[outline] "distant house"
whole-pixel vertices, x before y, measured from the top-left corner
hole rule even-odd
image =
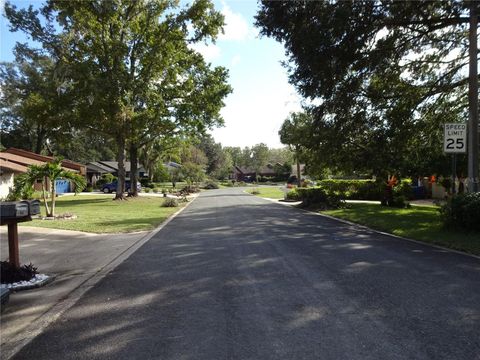
[[[251,181],[256,179],[257,174],[255,169],[247,167],[241,167],[235,165],[231,176],[233,180],[240,181]],[[275,171],[274,166],[269,164],[260,169],[257,176],[266,177],[274,177],[277,175]]]
[[[89,162],[86,166],[87,170],[87,180],[90,184],[95,185],[97,180],[104,174],[109,173],[114,176],[118,177],[118,162],[114,161],[97,161],[93,162]],[[148,176],[147,170],[140,164],[138,164],[138,175],[140,178]],[[126,179],[130,179],[130,174],[131,164],[128,160],[124,163],[126,174]]]
[[[41,165],[54,160],[54,157],[37,154],[26,150],[14,148],[10,148],[0,153],[0,198],[5,198],[13,187],[14,175],[22,173],[27,173],[29,165]],[[66,170],[85,175],[86,171],[85,165],[68,160],[62,160],[61,165]],[[71,186],[69,181],[63,180],[58,180],[56,183],[56,190],[58,194],[71,191]],[[41,190],[41,179],[34,186],[35,190]],[[49,190],[47,183],[47,190]]]

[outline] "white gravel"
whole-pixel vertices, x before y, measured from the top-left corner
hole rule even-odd
[[[51,277],[47,275],[43,274],[36,274],[31,280],[27,281],[22,281],[14,283],[4,284],[0,284],[1,289],[2,288],[7,288],[14,291],[23,290],[39,287],[40,286],[47,282]]]

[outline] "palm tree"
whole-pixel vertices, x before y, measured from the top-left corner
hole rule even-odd
[[[30,165],[27,172],[22,178],[23,187],[32,187],[37,180],[42,180],[42,196],[44,201],[47,217],[55,217],[56,186],[56,180],[62,179],[69,180],[74,186],[74,190],[76,194],[84,189],[86,185],[86,179],[82,176],[70,171],[64,169],[61,165],[61,159],[55,159],[51,162],[48,162],[42,165]],[[51,202],[50,207],[47,199],[47,182],[49,185]]]

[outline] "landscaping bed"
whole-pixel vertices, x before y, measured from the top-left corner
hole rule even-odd
[[[21,224],[25,226],[32,226],[98,233],[114,233],[144,231],[151,230],[155,228],[185,204],[180,202],[179,207],[161,207],[165,199],[160,197],[146,197],[130,198],[125,201],[113,201],[113,196],[97,195],[90,196],[65,196],[57,198],[56,207],[56,215],[66,214],[74,214],[78,218],[67,220],[36,220]]]

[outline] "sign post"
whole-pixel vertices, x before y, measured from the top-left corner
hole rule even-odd
[[[446,123],[444,126],[444,153],[452,153],[452,194],[456,193],[455,192],[456,168],[456,153],[467,153],[467,124],[463,123]]]

